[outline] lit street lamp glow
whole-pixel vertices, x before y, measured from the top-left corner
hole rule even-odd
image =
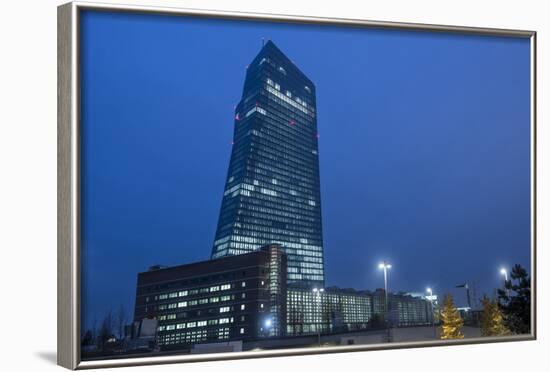
[[[391,342],[390,335],[389,318],[388,297],[388,271],[392,266],[388,262],[384,261],[378,265],[379,269],[383,270],[384,278],[385,303],[385,321],[387,329],[387,336],[388,342]]]
[[[318,313],[320,322],[317,324],[318,338],[318,342],[319,346],[321,346],[321,342],[320,331],[322,317],[321,310],[321,295],[324,291],[323,287],[319,289],[315,287],[312,290],[316,295]]]
[[[509,297],[510,295],[510,290],[506,288],[506,285],[508,281],[508,273],[506,269],[505,268],[501,268],[500,270],[500,274],[503,275],[504,279],[504,283],[506,295],[507,296]]]
[[[437,338],[437,332],[435,326],[435,320],[433,302],[433,293],[432,288],[428,287],[426,290],[426,291],[429,295],[430,306],[431,314],[432,325],[434,332],[434,337]]]
[[[504,277],[504,280],[507,281],[508,281],[508,274],[506,269],[502,268],[501,267],[500,272]]]

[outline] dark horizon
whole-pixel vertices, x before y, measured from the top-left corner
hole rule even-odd
[[[479,294],[490,294],[502,282],[498,269],[519,263],[530,272],[530,170],[529,40],[497,37],[406,31],[344,28],[117,13],[84,12],[82,19],[82,196],[82,325],[88,327],[110,309],[115,310],[122,304],[131,318],[137,273],[155,264],[176,265],[209,259],[231,150],[233,107],[240,98],[246,67],[261,48],[261,38],[269,36],[317,86],[318,122],[326,286],[375,290],[383,285],[377,264],[385,259],[393,264],[389,279],[390,291],[422,292],[430,285],[438,296],[451,291],[459,307],[465,304],[464,291],[453,287],[458,284],[478,282]]]

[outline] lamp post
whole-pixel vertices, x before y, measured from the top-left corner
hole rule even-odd
[[[319,316],[319,320],[322,321],[321,308],[321,293],[325,291],[324,290],[323,288],[317,289],[319,288],[313,288],[312,292],[316,294],[317,305],[317,309]],[[321,346],[321,342],[320,329],[321,325],[319,322],[317,325],[318,341],[319,347]]]
[[[509,289],[506,288],[506,285],[508,281],[508,273],[506,269],[505,268],[501,268],[500,270],[500,274],[503,275],[504,279],[504,286],[506,293],[506,294],[508,298],[510,294]]]
[[[429,286],[426,290],[429,295],[430,306],[431,314],[432,325],[434,333],[434,337],[437,338],[437,334],[435,324],[434,310],[433,303],[433,292],[431,288]]]
[[[500,272],[504,277],[505,282],[509,281],[508,280],[508,274],[506,270],[507,269],[502,268],[501,267]]]
[[[392,266],[388,262],[384,261],[380,263],[378,267],[383,270],[384,278],[385,301],[385,320],[387,331],[387,338],[388,342],[391,342],[390,331],[389,315],[388,300],[388,271]]]

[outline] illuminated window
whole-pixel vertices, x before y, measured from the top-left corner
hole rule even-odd
[[[243,281],[242,283],[242,287],[246,287],[246,282]]]
[[[187,307],[187,301],[182,301],[184,302],[179,302],[178,305],[178,307]]]
[[[245,332],[244,328],[240,328],[240,334],[244,334]]]
[[[228,312],[230,311],[230,307],[222,307],[219,309],[220,313]]]
[[[245,310],[245,304],[241,304],[241,308],[240,306],[241,310]]]

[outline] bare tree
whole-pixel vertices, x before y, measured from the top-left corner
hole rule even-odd
[[[94,341],[94,343],[96,339],[98,334],[97,325],[97,318],[94,317],[92,324],[91,330],[91,334],[92,338]]]
[[[125,324],[127,319],[126,316],[125,310],[123,305],[121,304],[117,313],[116,318],[116,323],[118,334],[118,338],[123,340],[124,336]]]
[[[113,334],[113,322],[112,311],[109,311],[105,316],[103,320],[99,331],[98,340],[98,346],[102,349],[107,341]]]

